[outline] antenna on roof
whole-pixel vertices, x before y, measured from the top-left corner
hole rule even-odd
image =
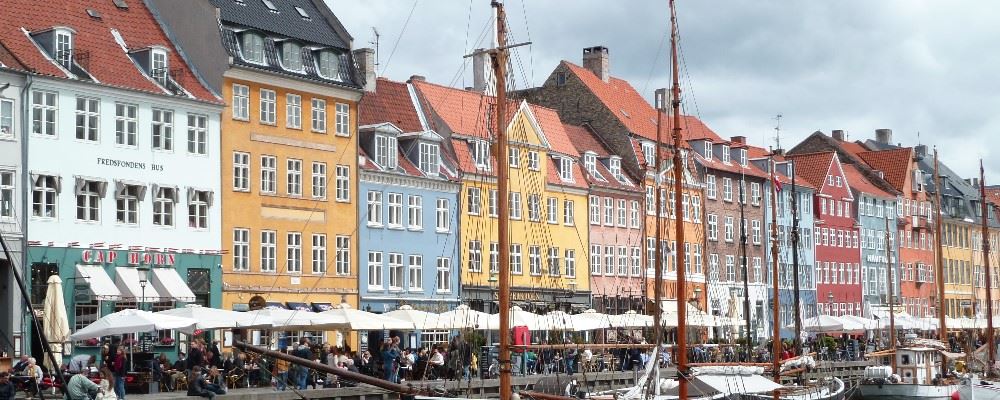
[[[375,39],[369,43],[374,46],[375,52],[375,58],[374,69],[376,73],[376,77],[378,75],[379,57],[379,44],[380,34],[377,29],[377,28],[373,26],[372,29]]]
[[[777,114],[775,118],[776,122],[775,129],[774,127],[775,132],[775,136],[776,148],[780,149],[781,148],[780,141],[780,121],[783,116],[781,115],[783,114]]]
[[[920,132],[919,130],[916,132],[918,145],[922,144],[921,141],[920,136]]]

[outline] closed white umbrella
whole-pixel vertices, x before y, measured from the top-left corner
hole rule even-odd
[[[808,318],[802,321],[802,327],[803,331],[811,333],[836,332],[839,332],[843,330],[843,322],[836,317],[829,315],[819,315],[814,317]],[[794,325],[789,328],[794,329]]]
[[[44,361],[46,366],[51,370],[57,369],[62,363],[62,359],[63,343],[67,341],[71,333],[69,326],[63,294],[62,282],[58,275],[51,275],[47,282],[48,285],[43,305],[44,318],[43,323],[43,333],[49,342],[51,351],[57,365],[52,367],[49,357],[45,357]]]
[[[197,321],[196,329],[207,330],[216,329],[239,328],[268,325],[270,324],[270,320],[265,317],[256,317],[247,313],[234,311],[211,308],[193,304],[186,305],[186,307],[160,311],[153,314],[190,318]]]
[[[320,315],[331,316],[345,320],[345,326],[355,331],[368,330],[414,330],[414,323],[364,311],[355,309],[345,302],[332,309],[318,314]]]
[[[83,340],[105,336],[130,334],[160,330],[167,330],[174,329],[186,332],[193,332],[197,323],[195,319],[157,314],[143,310],[127,309],[107,315],[101,318],[80,330],[70,336],[70,340]]]
[[[401,305],[398,309],[382,314],[385,316],[412,323],[417,330],[430,330],[441,329],[442,323],[440,314],[427,312],[415,309],[409,305]]]
[[[570,316],[575,331],[582,331],[602,329],[611,328],[611,320],[609,315],[600,313],[593,309],[588,309],[581,313]]]
[[[463,329],[467,328],[482,329],[489,327],[488,323],[491,315],[486,313],[470,309],[468,305],[463,304],[458,306],[453,310],[440,314],[440,329]],[[492,327],[495,329],[498,325]]]
[[[539,315],[525,311],[517,306],[512,306],[509,313],[510,327],[522,326],[526,326],[531,330],[539,330],[538,321]],[[496,314],[491,314],[487,324],[491,329],[495,329],[499,328],[500,320],[500,313]]]
[[[270,308],[251,311],[244,313],[253,318],[253,326],[259,326],[277,328],[333,328],[342,327],[348,322],[345,318],[329,315],[325,315],[308,311]]]

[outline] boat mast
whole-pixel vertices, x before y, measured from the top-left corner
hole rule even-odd
[[[503,3],[493,0],[490,5],[496,9],[496,31],[497,47],[490,52],[494,73],[496,94],[493,120],[495,124],[495,136],[496,142],[494,156],[497,174],[498,232],[498,245],[499,249],[498,260],[500,266],[498,274],[499,326],[499,344],[498,355],[500,367],[499,372],[500,400],[510,400],[512,396],[510,341],[511,343],[510,318],[510,267],[508,173],[508,163],[504,161],[507,153],[506,110],[507,103],[506,82],[506,70],[508,55],[506,45],[505,13]]]
[[[994,337],[994,332],[992,302],[992,284],[990,260],[989,256],[990,248],[988,225],[988,203],[985,191],[985,183],[984,170],[982,160],[980,160],[980,185],[982,224],[982,252],[984,263],[986,294],[987,316],[987,336],[988,354],[986,375],[990,376],[993,374],[996,357],[996,347]]]
[[[884,237],[886,249],[886,258],[887,301],[890,324],[890,345],[893,350],[897,345],[897,334],[895,325],[894,310],[893,268],[892,255],[890,244],[889,228],[889,219],[887,214],[885,221],[885,225],[886,231]],[[891,365],[894,373],[897,373],[897,357],[893,353],[891,356]]]
[[[654,306],[652,307],[654,324],[653,334],[654,342],[658,350],[662,340],[662,330],[661,326],[662,312],[664,257],[664,251],[662,243],[663,216],[663,197],[661,193],[663,175],[661,173],[661,165],[665,165],[665,160],[660,160],[661,148],[663,140],[662,134],[663,115],[666,111],[664,98],[655,99],[657,114],[657,134],[654,158],[654,173],[655,219],[656,223],[655,234],[655,248],[656,260],[654,264]]]
[[[740,198],[740,241],[741,261],[743,273],[743,284],[744,294],[743,309],[746,322],[747,355],[750,355],[753,347],[752,342],[752,330],[750,314],[748,277],[749,273],[747,251],[747,240],[745,218],[744,212],[746,195],[745,192],[745,175],[741,174],[739,200]]]
[[[681,151],[682,135],[681,131],[680,108],[681,103],[680,96],[678,62],[678,31],[676,20],[675,0],[669,0],[671,28],[671,51],[672,97],[671,101],[673,122],[673,168],[675,196],[675,212],[678,218],[684,213],[681,206],[683,170],[685,167],[682,163]],[[676,299],[678,308],[677,351],[678,394],[680,399],[688,399],[688,379],[686,321],[687,304],[686,299],[686,271],[683,265],[676,269],[677,283]],[[685,235],[682,221],[675,220],[676,252],[678,261],[684,260],[685,255],[684,245]]]
[[[935,267],[936,282],[938,290],[938,328],[939,338],[944,344],[948,342],[946,325],[945,310],[945,294],[943,265],[944,263],[942,247],[942,225],[941,221],[943,213],[941,213],[942,199],[941,193],[942,189],[938,163],[938,153],[935,147],[934,152],[934,169],[933,167],[936,202],[936,210],[933,211],[935,224],[936,269]]]
[[[797,173],[795,166],[794,160],[790,161],[792,169],[791,173],[792,193],[791,212],[792,210],[792,230],[791,234],[792,248],[793,274],[793,292],[794,318],[795,328],[794,337],[795,355],[802,355],[802,347],[801,332],[802,318],[800,304],[799,243],[798,206],[797,208],[798,199],[795,176]]]
[[[771,190],[772,194],[771,199],[771,239],[772,287],[772,324],[773,328],[772,337],[772,369],[773,378],[776,383],[780,383],[780,363],[781,349],[780,324],[778,320],[779,312],[779,303],[778,299],[779,295],[778,247],[777,212],[777,198],[778,192],[775,183],[775,168],[772,151],[768,159],[768,163],[771,182]]]

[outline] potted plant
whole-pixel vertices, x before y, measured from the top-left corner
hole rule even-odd
[[[175,342],[174,338],[169,336],[167,336],[160,339],[159,344],[165,346],[172,346]]]

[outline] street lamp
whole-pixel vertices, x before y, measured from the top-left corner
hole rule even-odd
[[[139,306],[140,311],[145,309],[145,289],[148,284],[149,280],[148,280],[150,269],[149,267],[138,267],[137,270],[139,274],[139,283],[141,290],[141,296]]]
[[[828,302],[828,310],[827,315],[833,315],[833,304],[834,296],[831,290],[830,292],[829,290],[827,298]]]

